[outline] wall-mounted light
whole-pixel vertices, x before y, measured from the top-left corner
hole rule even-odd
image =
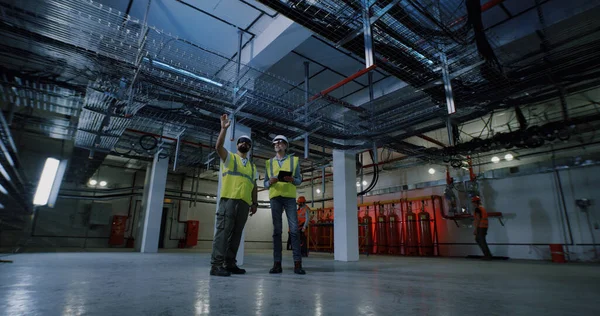
[[[98,181],[94,179],[92,179],[89,181],[89,185],[93,186],[97,185]]]
[[[515,158],[514,157],[512,154],[508,153],[509,154],[506,154],[504,158],[506,159],[504,160],[511,161]]]
[[[319,194],[321,193],[321,190],[320,189],[316,189],[316,193]]]
[[[356,182],[356,186],[359,187],[360,187],[360,182]]]
[[[107,182],[105,181],[100,181],[99,184],[101,187],[105,187],[107,184]]]
[[[33,205],[41,206],[46,205],[48,202],[59,166],[60,162],[54,158],[47,158],[39,181],[34,198]]]
[[[496,156],[495,156],[491,158],[491,161],[494,163],[498,163],[500,160],[500,158]]]
[[[362,184],[365,185],[367,185],[367,181],[365,180],[363,180]]]
[[[434,168],[430,168],[428,171],[429,174],[433,175],[436,171]]]

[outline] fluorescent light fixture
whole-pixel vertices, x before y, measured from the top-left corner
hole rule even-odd
[[[47,204],[58,169],[59,165],[59,160],[52,158],[47,158],[40,178],[34,198],[34,205],[42,206]]]
[[[8,194],[8,192],[0,183],[0,192],[6,195]]]
[[[56,175],[52,188],[48,201],[47,206],[51,208],[53,208],[55,205],[58,195],[68,163],[68,159],[64,159],[60,161],[60,162]]]
[[[491,161],[494,163],[498,163],[500,160],[500,158],[496,156],[495,156],[491,158]]]
[[[513,155],[509,153],[510,154],[506,154],[504,158],[506,159],[504,160],[511,161],[515,158],[514,157]]]
[[[5,208],[4,205],[0,203],[0,209],[4,209]]]
[[[200,76],[197,75],[188,71],[171,66],[167,64],[154,60],[152,60],[151,63],[154,66],[158,66],[158,68],[160,68],[178,73],[184,75],[191,77],[195,79],[199,80],[221,87],[224,85],[220,83],[204,77]],[[144,57],[144,61],[149,62],[151,61],[148,58]]]
[[[99,184],[101,187],[105,187],[107,184],[107,182],[105,181],[100,181]]]
[[[89,181],[89,185],[93,186],[97,185],[98,181],[97,183],[97,180],[92,179]]]
[[[428,171],[429,174],[433,175],[436,171],[434,168],[430,168]]]

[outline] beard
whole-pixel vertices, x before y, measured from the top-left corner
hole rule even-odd
[[[239,146],[238,149],[241,153],[247,153],[250,149],[249,147],[245,146]]]

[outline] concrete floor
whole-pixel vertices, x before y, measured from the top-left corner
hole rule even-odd
[[[304,276],[292,274],[291,255],[285,254],[283,275],[271,275],[267,273],[271,265],[271,253],[247,253],[245,266],[248,274],[226,278],[209,276],[209,253],[169,253],[149,254],[127,253],[60,253],[22,254],[1,258],[15,261],[0,265],[0,315],[200,315],[204,314],[225,315],[545,315],[600,315],[600,270],[598,265],[574,264],[559,265],[546,262],[504,261],[487,262],[476,260],[439,258],[361,257],[361,261],[352,263],[334,262],[330,254],[311,254],[304,264],[308,274]]]

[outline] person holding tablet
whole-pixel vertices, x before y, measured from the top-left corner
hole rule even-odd
[[[294,273],[299,274],[305,274],[305,271],[302,267],[302,259],[300,246],[300,238],[296,205],[296,187],[302,183],[302,176],[301,176],[298,158],[292,155],[287,154],[289,143],[286,137],[282,135],[277,135],[272,141],[276,155],[272,158],[266,161],[266,175],[264,183],[264,187],[269,189],[269,196],[271,208],[273,227],[273,249],[274,264],[268,273],[282,273],[282,219],[283,211],[285,210],[291,237],[294,266]]]

